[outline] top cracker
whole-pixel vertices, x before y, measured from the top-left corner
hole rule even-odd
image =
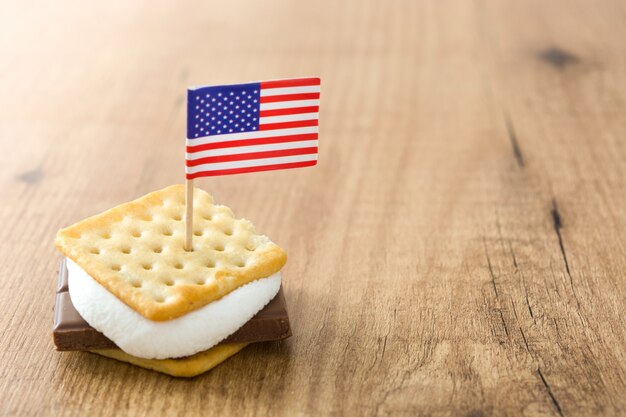
[[[265,236],[256,234],[253,225],[245,219],[235,219],[231,210],[226,206],[214,205],[212,197],[202,189],[194,189],[193,251],[184,251],[185,224],[183,218],[184,208],[184,185],[174,185],[118,206],[58,231],[55,243],[60,251],[75,262],[99,283],[138,313],[150,320],[163,321],[179,317],[220,298],[246,283],[272,275],[282,268],[287,258],[286,253]]]

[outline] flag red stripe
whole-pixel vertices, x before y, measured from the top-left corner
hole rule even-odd
[[[261,82],[261,89],[275,88],[290,87],[307,86],[316,85],[320,85],[320,78],[303,78],[299,79],[280,80],[272,81],[267,81]]]
[[[307,107],[287,108],[282,109],[266,110],[262,110],[258,113],[260,117],[267,117],[276,116],[297,114],[308,113],[315,113],[319,111],[319,106],[311,106]]]
[[[266,103],[288,101],[301,100],[305,100],[320,99],[320,92],[312,93],[288,94],[284,95],[268,96],[260,97],[260,103]]]
[[[266,124],[259,125],[259,130],[263,131],[268,130],[283,129],[292,128],[305,127],[318,126],[318,120],[317,119],[313,120],[307,120],[287,122],[276,123]]]
[[[318,152],[318,147],[310,147],[308,148],[301,148],[280,150],[248,153],[240,154],[227,155],[207,157],[194,160],[186,160],[186,166],[190,167],[210,163],[214,163],[238,161],[256,159],[279,157],[310,154],[314,154]]]
[[[318,133],[312,133],[310,134],[290,135],[256,139],[246,139],[212,143],[194,146],[187,146],[185,150],[189,153],[192,153],[209,150],[235,147],[246,146],[271,144],[300,141],[313,140],[318,139]]]
[[[280,164],[250,167],[220,170],[210,171],[203,171],[191,174],[186,174],[186,179],[192,179],[200,177],[228,175],[246,173],[263,171],[278,170],[313,166],[317,164],[317,161],[302,161],[304,162],[299,162]]]

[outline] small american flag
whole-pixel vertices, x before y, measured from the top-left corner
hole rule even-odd
[[[299,78],[232,85],[199,87],[188,90],[187,138],[186,143],[186,179],[193,179],[198,177],[237,174],[242,173],[313,166],[317,163],[318,151],[318,134],[320,78]]]

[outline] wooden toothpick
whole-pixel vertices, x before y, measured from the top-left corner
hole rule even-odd
[[[186,179],[185,206],[185,242],[184,247],[186,251],[192,251],[193,249],[192,243],[193,235],[193,189],[194,191],[193,179]]]

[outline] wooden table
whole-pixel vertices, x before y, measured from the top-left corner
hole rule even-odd
[[[68,415],[376,416],[417,415],[442,416],[533,415],[554,416],[625,415],[626,402],[626,3],[617,1],[350,1],[296,2],[275,0],[259,2],[97,2],[1,3],[0,8],[0,262],[0,415],[31,416]],[[52,243],[57,229],[150,191],[182,181],[186,86],[319,74],[323,79],[320,162],[316,168],[205,179],[196,182],[286,249],[291,257],[283,273],[294,334],[289,341],[251,346],[206,375],[190,380],[175,379],[89,354],[56,352],[50,338],[58,253]]]

